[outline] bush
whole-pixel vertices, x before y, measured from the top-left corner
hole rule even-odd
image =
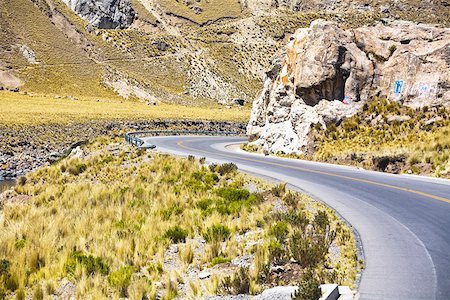
[[[217,190],[216,189],[216,194],[229,202],[232,202],[243,201],[248,199],[250,195],[249,191],[245,189],[225,188],[221,188]]]
[[[330,224],[328,216],[326,212],[324,211],[319,211],[315,216],[313,223],[314,228],[320,232],[323,233],[328,229]]]
[[[238,168],[236,164],[232,163],[224,163],[218,167],[218,171],[221,176],[222,174],[222,176],[227,174],[232,173],[238,170]]]
[[[213,200],[208,198],[209,199],[202,199],[196,202],[195,207],[205,212],[212,206],[213,202]]]
[[[230,236],[231,230],[226,226],[221,224],[217,224],[210,227],[202,234],[204,238],[207,242],[222,242],[229,238]]]
[[[286,190],[286,183],[280,183],[272,188],[272,194],[277,197],[281,197],[285,194]]]
[[[77,266],[79,265],[84,268],[86,272],[90,275],[101,274],[105,275],[109,273],[109,266],[99,257],[95,257],[91,255],[86,255],[79,251],[74,251],[71,255],[67,262],[66,261],[65,268],[66,272],[70,274],[74,274]]]
[[[298,210],[300,211],[290,211],[284,214],[283,217],[283,221],[284,219],[287,223],[291,224],[291,226],[299,228],[303,231],[305,231],[306,226],[309,224],[309,220],[304,211]]]
[[[220,294],[229,294],[236,295],[245,294],[249,294],[250,288],[250,276],[248,267],[241,267],[239,271],[233,276],[228,276],[222,279],[219,285],[218,290]]]
[[[280,263],[284,260],[286,256],[286,252],[283,248],[282,244],[278,241],[272,240],[269,245],[268,248],[269,254],[269,258],[270,262],[275,262],[273,263],[278,264]]]
[[[219,264],[228,263],[231,261],[229,258],[221,256],[220,256],[213,258],[211,262],[211,266],[214,266]]]
[[[274,224],[270,230],[270,234],[274,236],[279,242],[283,242],[286,238],[289,232],[288,226],[286,222],[284,221],[279,221]]]
[[[7,259],[3,259],[1,260],[0,261],[0,276],[4,275],[8,275],[9,273],[9,269],[11,264],[10,261],[6,260]]]
[[[322,234],[314,233],[307,234],[300,231],[295,231],[292,236],[291,240],[289,242],[289,247],[292,257],[304,268],[313,268],[325,260],[328,250],[336,235],[334,231],[328,232]]]
[[[292,208],[296,208],[299,201],[296,195],[296,194],[288,192],[283,198],[283,202],[287,205]]]
[[[73,175],[76,176],[82,173],[87,169],[87,165],[83,163],[78,163],[72,166],[69,166],[67,169],[68,172]]]
[[[219,166],[217,164],[213,163],[209,165],[209,168],[211,172],[217,172]]]
[[[126,267],[122,267],[115,271],[110,274],[107,279],[109,284],[113,287],[114,287],[120,290],[121,297],[128,297],[127,289],[131,281],[132,276],[134,272],[134,268],[131,266],[124,266]]]
[[[316,278],[312,272],[312,271],[307,270],[303,275],[300,283],[298,291],[295,293],[292,299],[295,300],[312,300],[319,299],[322,295],[320,287],[320,283]]]
[[[164,235],[164,238],[170,239],[173,243],[184,243],[188,234],[188,232],[180,227],[178,226],[174,226],[166,231]]]

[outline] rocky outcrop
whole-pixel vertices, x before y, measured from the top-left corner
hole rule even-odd
[[[366,101],[370,100],[373,96],[383,96],[412,107],[450,105],[450,29],[442,28],[399,21],[351,30],[342,30],[334,23],[316,19],[309,28],[298,29],[291,39],[283,54],[275,59],[265,78],[264,88],[259,98],[254,101],[251,118],[247,128],[247,132],[252,143],[263,147],[265,152],[292,154],[303,154],[308,144],[308,135],[313,124],[325,127],[331,123],[335,123],[358,112]]]
[[[63,0],[71,9],[95,27],[103,29],[121,29],[128,28],[133,22],[135,18],[135,13],[132,8],[129,0]]]

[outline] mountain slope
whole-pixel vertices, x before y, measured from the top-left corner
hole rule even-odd
[[[308,26],[314,19],[321,18],[338,21],[343,27],[353,27],[372,23],[385,17],[410,19],[420,21],[435,22],[449,26],[449,9],[445,2],[430,2],[425,6],[421,2],[401,1],[394,5],[386,1],[344,1],[334,4],[329,1],[263,1],[241,0],[213,1],[141,0],[101,1],[92,7],[89,0],[0,0],[0,85],[11,87],[20,86],[23,91],[53,95],[111,97],[115,94],[125,97],[139,98],[151,102],[159,100],[181,103],[199,104],[210,102],[228,103],[237,97],[249,101],[253,100],[261,86],[264,70],[268,68],[272,57],[286,42],[290,34],[300,27]]]

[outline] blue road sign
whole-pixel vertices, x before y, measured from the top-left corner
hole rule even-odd
[[[396,94],[397,95],[402,93],[404,85],[404,81],[402,80],[396,80],[394,84],[394,94]]]

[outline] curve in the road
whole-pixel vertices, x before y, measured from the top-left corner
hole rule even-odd
[[[306,161],[261,156],[227,148],[226,145],[244,142],[244,138],[230,137],[177,137],[149,138],[162,151],[185,156],[189,155],[204,156],[211,162],[235,162],[241,170],[282,181],[306,192],[332,207],[358,231],[365,252],[365,268],[359,287],[361,299],[450,299],[450,254],[450,185],[448,181],[396,175],[360,170],[354,168]]]

